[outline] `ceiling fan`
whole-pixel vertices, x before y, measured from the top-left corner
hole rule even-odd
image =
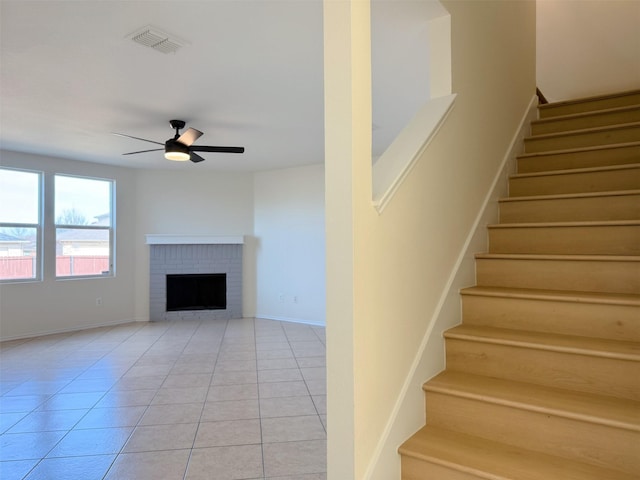
[[[179,130],[185,127],[185,122],[181,120],[170,120],[171,128],[175,129],[175,136],[169,139],[164,143],[119,133],[113,133],[116,135],[157,144],[164,145],[165,159],[176,161],[186,161],[190,160],[195,163],[206,160],[195,152],[244,153],[244,147],[208,146],[194,146],[193,143],[204,133],[193,128],[188,128],[184,133],[180,134]],[[125,153],[122,155],[130,155],[163,150],[161,147],[154,149]]]

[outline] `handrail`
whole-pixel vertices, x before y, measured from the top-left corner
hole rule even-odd
[[[541,105],[550,103],[548,101],[539,88],[536,88],[536,94],[538,98],[538,103]]]

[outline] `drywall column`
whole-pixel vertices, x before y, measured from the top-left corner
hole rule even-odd
[[[370,0],[324,0],[324,77],[325,99],[325,186],[327,273],[327,319],[328,423],[328,480],[345,480],[362,478],[364,461],[358,459],[358,402],[356,390],[356,326],[359,313],[358,298],[362,298],[355,280],[361,276],[364,234],[358,223],[358,210],[371,207],[371,80],[370,29]]]

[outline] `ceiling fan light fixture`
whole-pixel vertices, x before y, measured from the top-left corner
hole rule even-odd
[[[190,160],[190,155],[188,147],[172,139],[171,139],[166,142],[165,147],[165,158],[169,160],[176,161],[186,161]]]

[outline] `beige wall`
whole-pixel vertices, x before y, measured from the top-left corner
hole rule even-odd
[[[356,125],[370,125],[368,107],[361,104],[359,95],[366,90],[367,46],[360,42],[369,34],[365,29],[358,30],[358,7],[350,11],[356,18],[354,25],[325,14],[325,36],[327,244],[328,446],[329,480],[390,478],[387,473],[397,468],[397,455],[379,451],[401,389],[414,363],[430,319],[436,308],[481,206],[535,90],[535,3],[531,1],[443,1],[452,18],[452,91],[458,95],[449,118],[381,216],[371,206],[371,166],[365,160],[369,139]],[[353,45],[352,57],[341,60],[337,48],[328,37],[341,35],[344,50]],[[340,108],[333,103],[341,91],[349,107]],[[441,348],[432,361],[442,364]],[[325,10],[337,7],[325,1]]]
[[[117,233],[116,276],[101,278],[55,280],[55,260],[50,247],[56,240],[51,211],[45,212],[45,222],[44,233],[48,250],[44,252],[44,272],[43,281],[0,285],[0,334],[2,339],[16,338],[41,334],[80,329],[130,321],[134,320],[134,276],[135,254],[134,242],[135,220],[135,170],[34,155],[2,151],[1,166],[38,170],[50,175],[57,173],[112,179],[116,181],[116,209]],[[44,195],[52,199],[53,184],[45,184]],[[102,298],[102,306],[96,306],[97,297]],[[46,205],[53,205],[50,200]]]
[[[578,1],[560,0],[537,0],[537,72],[538,86],[550,102],[640,88],[640,0],[582,0]]]

